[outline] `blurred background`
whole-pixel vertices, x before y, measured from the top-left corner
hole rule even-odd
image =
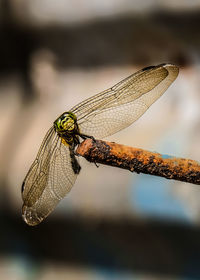
[[[200,188],[195,185],[172,181],[148,175],[139,175],[115,168],[93,165],[80,158],[82,170],[71,192],[42,224],[33,228],[26,225],[21,219],[21,184],[39,148],[45,133],[59,115],[87,97],[106,89],[143,67],[168,62],[177,64],[180,68],[180,73],[177,79],[162,97],[132,126],[108,138],[108,140],[171,155],[199,160],[200,124],[200,0],[185,1],[171,0],[76,0],[72,1],[68,0],[0,0],[0,196],[0,280],[37,279],[43,280],[50,279],[99,279],[200,279]]]

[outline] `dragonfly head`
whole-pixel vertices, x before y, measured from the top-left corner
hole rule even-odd
[[[65,112],[59,117],[55,120],[54,125],[54,126],[56,130],[59,134],[63,134],[67,132],[69,132],[70,133],[74,131],[76,127],[76,123],[77,119],[75,115],[73,113],[69,112]]]

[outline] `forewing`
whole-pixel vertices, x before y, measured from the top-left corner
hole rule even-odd
[[[58,138],[56,132],[55,132],[53,127],[51,127],[46,134],[35,160],[31,166],[26,176],[22,185],[22,197],[25,204],[29,206],[33,205],[38,198],[39,198],[45,187],[47,182],[48,174],[50,165],[49,164],[57,144]]]
[[[141,70],[120,82],[111,88],[84,101],[71,110],[77,117],[80,130],[80,132],[84,134],[102,138],[113,134],[128,126],[138,119],[166,90],[176,78],[178,74],[178,67],[171,64],[164,64],[156,66],[148,67]]]
[[[45,152],[49,154],[48,160],[44,161],[44,159],[39,157],[38,162],[43,164],[38,164],[38,169],[40,166],[40,171],[35,172],[35,167],[31,167],[31,169],[34,168],[34,172],[29,172],[25,180],[25,188],[23,195],[24,204],[22,208],[22,216],[26,223],[33,226],[39,224],[43,219],[49,215],[59,202],[69,192],[73,185],[75,181],[77,176],[74,172],[72,168],[71,158],[70,153],[69,146],[62,143],[62,139],[57,135],[53,142],[53,146],[48,148]],[[42,179],[38,179],[35,174],[39,174],[42,172],[45,174]],[[25,192],[25,191],[27,186],[30,190]],[[29,174],[36,177],[34,180]],[[44,163],[48,166],[44,169]],[[27,185],[30,181],[31,186]],[[29,182],[26,182],[27,178]]]

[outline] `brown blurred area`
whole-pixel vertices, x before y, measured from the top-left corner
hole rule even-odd
[[[82,170],[72,191],[48,219],[36,228],[30,228],[24,224],[21,218],[21,184],[38,150],[44,135],[56,117],[84,99],[111,86],[141,68],[166,62],[177,64],[180,68],[179,77],[159,101],[138,121],[132,126],[108,139],[111,141],[183,157],[199,160],[200,120],[200,88],[199,84],[200,70],[200,1],[112,0],[108,1],[76,0],[45,1],[33,0],[0,0],[0,180],[0,279],[89,279],[186,279],[200,279],[200,244],[199,237],[200,189],[189,184],[159,181],[159,188],[166,187],[170,199],[179,201],[187,216],[187,222],[172,214],[163,216],[159,213],[149,217],[138,205],[137,197],[138,191],[137,186],[143,186],[142,175],[130,174],[126,171],[103,166],[97,167],[80,158]],[[155,184],[150,177],[144,177],[146,189]]]

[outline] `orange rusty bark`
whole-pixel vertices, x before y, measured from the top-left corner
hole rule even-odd
[[[81,143],[76,150],[76,154],[82,156],[91,162],[99,163],[129,170],[132,172],[149,174],[153,175],[186,182],[200,185],[200,164],[196,161],[188,159],[178,158],[175,157],[147,151],[142,149],[130,147],[115,143],[99,140],[87,139]]]

